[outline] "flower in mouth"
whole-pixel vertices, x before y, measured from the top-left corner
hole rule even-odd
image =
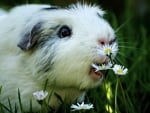
[[[84,104],[84,102],[80,103],[82,104],[77,103],[77,105],[72,104],[71,107],[73,110],[71,111],[82,110],[86,110],[94,108],[93,105],[94,104]]]
[[[112,65],[112,63],[110,62],[106,63],[104,63],[100,65],[92,64],[92,67],[95,68],[95,72],[102,70],[106,70],[111,69]]]
[[[107,45],[109,44],[102,46],[103,47],[98,47],[97,50],[97,54],[101,55],[105,55],[110,56],[112,54],[116,54],[118,52],[118,48],[117,44]]]
[[[117,64],[116,63],[112,69],[113,70],[115,74],[119,75],[123,75],[127,74],[128,70],[127,68],[123,68],[125,67]]]
[[[106,69],[107,70],[113,70],[116,75],[123,75],[127,74],[128,70],[127,68],[124,68],[124,66],[119,65],[118,66],[114,60],[114,57],[118,51],[118,45],[115,43],[111,45],[106,44],[108,45],[99,46],[97,49],[97,53],[98,55],[102,55],[103,57],[103,55],[107,57],[107,59],[104,63],[100,64],[102,63],[92,63],[91,66],[92,67],[90,72],[91,72],[92,77],[97,80],[97,79],[101,79],[102,81],[101,77],[102,79],[104,74],[105,76],[107,73]]]
[[[42,91],[37,91],[33,93],[33,96],[39,101],[44,100],[48,94],[48,92],[41,90]]]

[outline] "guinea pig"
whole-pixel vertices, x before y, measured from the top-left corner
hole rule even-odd
[[[48,80],[46,90],[50,94],[52,91],[52,95],[49,104],[53,109],[58,109],[61,103],[59,99],[55,96],[56,92],[62,99],[66,104],[70,104],[80,97],[89,89],[93,88],[99,85],[102,81],[104,77],[104,73],[95,73],[91,66],[92,63],[99,64],[107,62],[107,56],[97,54],[97,47],[101,47],[106,44],[117,44],[115,33],[113,29],[107,21],[103,17],[104,13],[105,12],[95,5],[90,5],[77,3],[73,5],[63,8],[57,6],[29,4],[16,7],[11,10],[6,14],[4,18],[0,19],[0,85],[2,89],[0,97],[0,102],[5,105],[9,107],[8,98],[9,98],[11,104],[16,105],[19,110],[18,89],[19,89],[20,94],[23,107],[25,111],[29,110],[30,104],[29,104],[31,99],[34,112],[35,111],[40,109],[40,106],[32,94],[36,91],[43,90],[44,86],[46,80]]]

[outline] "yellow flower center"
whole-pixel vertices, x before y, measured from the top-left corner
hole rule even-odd
[[[121,74],[122,72],[123,74],[123,70],[121,68],[117,70],[117,73]]]
[[[111,53],[111,49],[109,48],[105,48],[105,51],[103,51],[107,54],[110,54]]]
[[[104,69],[105,69],[105,64],[102,64],[101,68]]]

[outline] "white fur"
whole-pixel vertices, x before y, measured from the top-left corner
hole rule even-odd
[[[113,29],[110,26],[103,18],[98,17],[97,13],[103,17],[104,11],[95,6],[82,5],[78,4],[71,7],[74,7],[70,9],[63,9],[48,11],[41,11],[40,9],[43,7],[50,7],[47,5],[26,5],[17,7],[8,13],[4,18],[0,20],[0,86],[2,86],[2,93],[0,97],[0,101],[6,105],[8,105],[7,98],[11,100],[12,106],[16,102],[18,106],[18,99],[17,90],[19,89],[21,94],[22,102],[26,111],[29,107],[30,98],[33,102],[33,108],[35,111],[41,108],[32,96],[33,91],[42,90],[44,86],[44,82],[48,79],[48,83],[47,90],[50,93],[55,86],[54,92],[58,93],[66,103],[71,103],[81,95],[85,91],[96,86],[101,83],[101,79],[97,80],[93,80],[89,74],[90,67],[93,62],[97,62],[99,63],[104,62],[105,56],[101,56],[97,55],[96,50],[97,46],[100,46],[98,40],[103,40],[107,43],[115,37]],[[50,49],[48,45],[52,42],[47,41],[45,47],[39,48],[33,51],[28,50],[26,51],[21,50],[17,45],[21,39],[22,34],[32,29],[32,26],[39,22],[40,20],[44,21],[43,28],[44,26],[43,34],[51,34],[57,31],[52,31],[50,28],[57,25],[67,25],[71,27],[73,32],[72,36],[69,38],[59,39],[55,39],[54,42]],[[51,70],[45,73],[39,72],[43,64],[47,62],[54,50],[56,51],[52,59],[53,65]],[[60,103],[54,95],[49,104],[54,107],[58,107]]]
[[[1,20],[6,17],[7,13],[5,10],[1,9],[0,10],[0,20]]]

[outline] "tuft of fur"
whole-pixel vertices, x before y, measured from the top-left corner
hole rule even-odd
[[[104,12],[96,6],[76,4],[63,9],[55,6],[43,5],[25,5],[16,7],[9,12],[4,18],[0,19],[0,82],[0,86],[2,86],[2,93],[0,97],[0,102],[8,106],[8,98],[10,99],[12,104],[18,106],[18,88],[20,91],[21,97],[24,108],[27,110],[29,109],[29,103],[31,99],[33,103],[33,110],[39,110],[40,106],[32,96],[32,92],[44,89],[44,82],[48,79],[47,90],[50,94],[54,86],[55,87],[54,92],[61,96],[62,100],[66,103],[71,103],[79,97],[85,94],[88,89],[93,88],[97,86],[101,83],[102,79],[95,80],[90,76],[90,72],[91,64],[96,62],[103,63],[106,56],[101,56],[97,55],[96,48],[100,45],[99,41],[101,40],[109,43],[115,36],[113,29],[111,27],[106,20],[103,19]],[[69,27],[72,31],[72,35],[70,37],[60,38],[58,34],[59,29],[64,25]],[[60,101],[53,95],[49,104],[52,107],[56,109],[60,106]]]

